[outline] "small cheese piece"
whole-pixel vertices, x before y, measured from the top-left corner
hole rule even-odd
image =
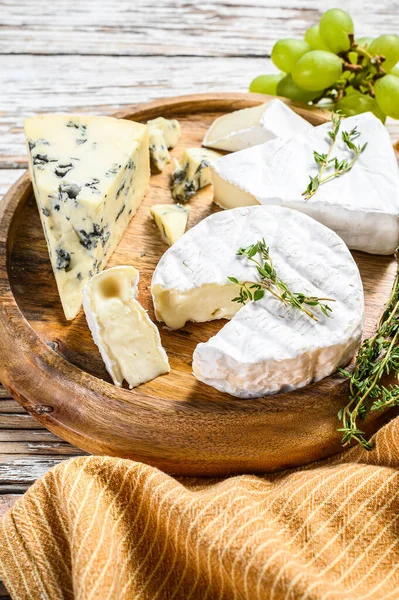
[[[287,141],[277,139],[224,157],[211,165],[214,190],[214,201],[224,209],[257,204],[286,206],[304,212],[335,231],[347,244],[350,248],[374,254],[392,254],[399,244],[399,174],[398,167],[388,132],[379,119],[371,113],[364,113],[346,119],[342,122],[341,131],[349,131],[356,127],[360,134],[355,143],[368,145],[349,172],[322,185],[310,199],[306,200],[302,194],[309,184],[309,176],[317,176],[320,167],[315,163],[313,152],[327,153],[331,144],[327,133],[332,129],[330,123],[316,127],[308,134],[294,137]],[[339,134],[331,156],[351,160],[354,154],[347,149]]]
[[[162,172],[166,165],[170,160],[170,156],[168,149],[174,148],[178,142],[180,136],[181,130],[179,122],[176,120],[169,120],[159,116],[158,118],[148,121],[149,139],[149,144],[151,164],[155,171]]]
[[[142,200],[149,184],[148,134],[146,126],[130,121],[111,118],[73,115],[43,115],[26,119],[25,128],[29,157],[29,166],[35,195],[61,300],[66,318],[73,319],[80,309],[82,301],[82,289],[89,278],[102,270],[116,247]]]
[[[212,183],[212,178],[209,166],[211,162],[219,159],[221,154],[213,151],[200,148],[185,149],[181,162],[175,160],[175,169],[172,175],[172,180],[171,191],[173,199],[177,202],[186,203],[200,189]]]
[[[160,230],[163,241],[170,246],[185,233],[187,225],[189,213],[189,208],[178,204],[159,204],[151,207],[150,213],[159,229]]]
[[[277,138],[287,139],[298,134],[305,134],[313,129],[312,125],[300,116],[279,99],[276,99],[255,107],[232,112],[216,119],[205,135],[203,142],[204,146],[232,152],[238,151]]]
[[[156,316],[172,328],[182,327],[187,320],[201,322],[222,318],[232,318],[211,340],[197,346],[193,356],[193,371],[197,379],[234,396],[247,398],[296,389],[323,378],[347,363],[356,350],[361,340],[364,310],[363,288],[358,268],[345,244],[334,232],[300,212],[280,207],[253,206],[219,212],[210,216],[191,229],[163,255],[153,275],[152,292]],[[232,301],[240,287],[227,279],[233,277],[240,281],[258,281],[256,265],[236,253],[239,248],[254,244],[263,238],[267,241],[276,273],[292,291],[335,300],[327,303],[333,309],[330,317],[325,316],[318,307],[311,307],[318,321],[314,321],[301,310],[284,304],[267,292],[261,300],[241,305]]]
[[[94,340],[99,349],[107,370],[116,386],[121,386],[125,379],[128,383],[130,389],[170,371],[168,359],[165,351],[162,346],[158,329],[149,318],[147,313],[136,299],[139,274],[133,266],[118,266],[106,270],[92,278],[85,286],[83,292],[83,301],[86,318]]]

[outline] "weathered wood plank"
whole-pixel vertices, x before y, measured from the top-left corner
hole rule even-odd
[[[15,181],[23,174],[24,170],[11,168],[11,169],[0,169],[0,200],[8,190]],[[9,393],[0,386],[0,398],[7,394],[9,397]],[[1,157],[0,159],[0,166],[1,164]]]
[[[176,60],[166,57],[153,58],[97,57],[87,57],[83,60],[78,56],[0,56],[0,80],[3,92],[0,96],[0,182],[4,168],[6,181],[14,176],[6,170],[26,167],[26,152],[22,127],[24,117],[40,112],[89,112],[93,114],[110,114],[125,105],[144,102],[165,96],[212,91],[246,91],[252,78],[262,72],[273,70],[270,60],[261,60],[257,58],[207,58],[183,57]],[[389,121],[389,127],[393,140],[399,139],[399,121]],[[8,181],[2,184],[4,190]]]
[[[331,2],[324,0],[309,0],[299,3],[295,0],[230,0],[226,2],[207,1],[199,3],[182,0],[135,0],[93,2],[89,0],[60,0],[56,3],[4,0],[0,4],[2,31],[0,39],[0,52],[6,54],[24,53],[37,54],[81,54],[139,56],[238,56],[264,56],[269,53],[275,40],[288,35],[301,37],[308,26],[315,23],[326,8],[331,7]],[[353,17],[361,35],[373,35],[386,32],[395,33],[392,17],[398,9],[396,0],[364,0],[360,2],[353,1],[346,4]]]
[[[5,398],[4,399],[0,397],[0,413],[3,414],[26,414],[26,412],[24,408],[14,400]]]
[[[0,441],[0,454],[14,455],[23,454],[28,454],[33,456],[44,455],[59,455],[65,459],[74,456],[84,455],[85,453],[67,443],[68,442],[58,441],[43,442],[29,441],[15,442],[17,441],[4,442]]]
[[[64,460],[66,456],[58,456],[54,455],[50,456],[10,455],[5,454],[0,454],[0,493],[4,493],[1,488],[11,488],[16,485],[28,487],[51,468]]]
[[[26,166],[26,153],[22,127],[24,117],[40,112],[89,112],[93,114],[110,114],[125,105],[144,102],[165,96],[211,91],[246,91],[251,78],[268,65],[258,59],[180,58],[177,62],[168,57],[152,58],[89,57],[83,60],[78,56],[0,56],[0,69],[3,92],[0,96],[0,166],[12,168]]]
[[[62,441],[59,437],[49,431],[45,429],[3,429],[5,430],[0,429],[0,442],[34,442],[32,443],[44,442],[48,444],[52,442],[57,443]]]
[[[31,415],[27,414],[13,414],[9,415],[5,414],[0,414],[0,430],[3,429],[44,429]]]
[[[9,494],[5,495],[1,495],[0,498],[0,518],[3,516],[6,511],[14,505],[16,501],[22,495],[18,494]],[[0,593],[1,591],[1,586],[0,588]]]
[[[0,398],[11,398],[11,394],[0,384]],[[0,182],[1,180],[1,170],[0,172]]]

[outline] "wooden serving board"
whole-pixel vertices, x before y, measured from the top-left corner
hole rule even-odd
[[[226,322],[216,321],[205,324],[188,324],[180,331],[171,332],[160,326],[162,342],[170,358],[171,372],[131,391],[113,386],[90,334],[83,312],[71,323],[64,319],[29,178],[26,173],[10,190],[0,205],[0,379],[18,401],[48,429],[73,444],[89,452],[128,457],[152,464],[170,473],[190,475],[220,475],[243,472],[259,472],[299,465],[337,452],[340,448],[340,434],[336,433],[338,411],[347,401],[347,382],[337,374],[298,391],[252,400],[239,400],[198,382],[192,375],[191,363],[194,346],[215,334]],[[180,157],[185,147],[200,146],[204,133],[214,119],[224,113],[264,102],[265,96],[250,94],[204,94],[169,99],[131,108],[118,113],[118,117],[143,121],[160,116],[178,118],[182,126],[182,137],[172,156]],[[163,174],[152,176],[150,190],[108,265],[131,264],[140,270],[139,299],[154,320],[150,286],[153,270],[166,248],[148,211],[151,204],[172,202],[169,187],[171,163]],[[365,337],[373,333],[380,313],[390,293],[396,266],[393,258],[354,253],[364,283],[366,302]],[[212,203],[212,189],[209,185],[192,199],[189,228],[217,209]],[[316,125],[328,120],[326,113],[294,105],[296,111]],[[365,425],[368,432],[376,430],[386,416],[377,415]]]

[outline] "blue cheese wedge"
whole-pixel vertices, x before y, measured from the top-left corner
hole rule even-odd
[[[222,391],[241,398],[248,398],[297,389],[325,377],[346,364],[356,351],[361,339],[364,314],[363,288],[358,268],[345,243],[331,230],[298,211],[275,206],[252,206],[218,212],[208,217],[192,228],[164,253],[154,273],[151,287],[156,316],[171,328],[182,328],[187,321],[202,322],[224,318],[231,319],[215,336],[197,345],[193,357],[193,372],[197,379]],[[281,302],[268,293],[260,300],[241,305],[231,300],[238,295],[240,286],[227,278],[232,277],[240,281],[259,281],[256,267],[244,257],[237,255],[237,250],[256,243],[264,238],[267,242],[276,272],[292,291],[334,300],[328,303],[333,310],[329,318],[314,306],[315,321],[302,311]]]
[[[172,177],[171,191],[173,199],[179,203],[187,203],[194,194],[200,189],[212,183],[212,178],[211,171],[209,167],[210,163],[219,159],[222,155],[214,151],[198,148],[185,149],[181,162],[175,160],[175,168]]]
[[[150,213],[159,229],[163,241],[170,246],[185,233],[189,215],[189,208],[178,204],[159,204],[151,207]]]
[[[355,143],[367,146],[350,171],[321,185],[310,199],[305,199],[304,193],[309,183],[309,177],[318,175],[320,165],[315,162],[314,151],[328,153],[331,142],[328,136],[332,123],[327,123],[313,128],[309,134],[295,136],[288,140],[277,139],[223,157],[211,165],[215,203],[226,209],[256,204],[285,206],[302,212],[314,218],[333,230],[345,241],[349,248],[375,254],[393,254],[399,243],[399,171],[393,147],[386,128],[372,113],[364,113],[343,120],[340,132],[350,131],[356,128],[360,134]],[[353,155],[342,140],[340,133],[330,158],[352,160]],[[324,175],[333,171],[330,167]]]
[[[158,117],[158,118],[148,121],[150,157],[152,166],[155,171],[162,172],[166,165],[170,160],[170,156],[168,149],[174,148],[177,144],[180,136],[181,130],[179,122],[174,119],[170,120],[163,117]]]
[[[82,303],[82,288],[89,279],[103,269],[141,203],[148,187],[150,174],[149,167],[148,133],[147,126],[130,121],[104,117],[72,115],[44,115],[25,119],[25,129],[29,158],[29,167],[35,195],[64,312],[67,319],[73,319],[79,311]]]
[[[83,301],[86,318],[94,340],[99,349],[107,370],[116,386],[121,386],[125,379],[131,389],[170,371],[168,358],[162,346],[158,329],[149,318],[147,313],[136,299],[139,274],[133,266],[119,266],[106,270],[92,278],[85,286],[83,292]]]
[[[232,152],[241,150],[278,138],[288,139],[294,135],[308,133],[313,129],[312,125],[296,113],[278,98],[255,107],[232,112],[216,119],[205,135],[203,142],[204,146]]]

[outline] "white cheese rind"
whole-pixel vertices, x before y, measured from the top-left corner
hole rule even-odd
[[[327,132],[332,128],[330,123],[315,128],[307,135],[295,137],[287,141],[278,139],[222,158],[211,165],[214,189],[214,202],[224,208],[260,204],[285,206],[305,213],[332,229],[345,241],[350,248],[374,254],[393,254],[399,242],[399,174],[398,167],[388,132],[379,120],[371,112],[344,119],[341,129],[349,131],[356,126],[361,135],[355,142],[368,145],[349,172],[320,186],[312,198],[305,200],[302,194],[309,183],[309,175],[316,176],[319,166],[314,162],[313,151],[327,152],[329,147]],[[340,136],[331,155],[351,159],[351,155]]]
[[[197,346],[193,358],[193,371],[198,380],[237,397],[247,398],[296,389],[325,377],[347,362],[360,343],[364,314],[363,290],[358,268],[345,244],[334,232],[299,212],[279,207],[254,206],[231,210],[211,215],[189,231],[164,254],[155,270],[152,282],[152,293],[157,317],[171,327],[181,327],[189,311],[191,320],[202,321],[223,317],[232,318],[215,337]],[[237,293],[238,287],[228,281],[228,275],[241,280],[257,280],[256,268],[244,258],[236,255],[237,249],[253,244],[264,237],[269,246],[275,270],[292,291],[334,299],[330,304],[333,311],[331,317],[325,317],[317,307],[312,309],[319,321],[314,321],[300,310],[285,306],[269,294],[259,301],[249,303],[242,308],[231,300]]]
[[[203,188],[212,183],[212,177],[209,164],[213,161],[217,161],[222,155],[214,151],[201,148],[191,148],[185,150],[180,162],[175,159],[175,168],[172,174],[171,193],[175,202],[186,203],[198,190]]]
[[[130,266],[120,266],[111,268],[92,278],[83,289],[83,304],[88,324],[95,342],[98,347],[107,370],[116,386],[121,386],[124,380],[128,382],[130,389],[170,371],[168,359],[165,351],[162,346],[158,329],[149,318],[147,313],[136,299],[139,274],[137,270]]]
[[[166,244],[171,245],[174,243],[185,233],[189,215],[189,207],[183,206],[179,204],[159,204],[151,206],[150,213],[159,229],[161,234],[162,239]]]
[[[203,140],[203,146],[233,152],[238,151],[278,138],[288,139],[296,134],[304,134],[312,130],[312,125],[296,113],[278,98],[258,106],[233,112],[216,119],[207,132]]]
[[[25,129],[29,158],[29,167],[36,199],[61,300],[66,318],[73,319],[80,309],[82,301],[82,289],[89,278],[102,270],[117,245],[140,204],[148,187],[149,179],[148,134],[146,126],[130,121],[111,118],[73,115],[44,115],[25,119]]]

